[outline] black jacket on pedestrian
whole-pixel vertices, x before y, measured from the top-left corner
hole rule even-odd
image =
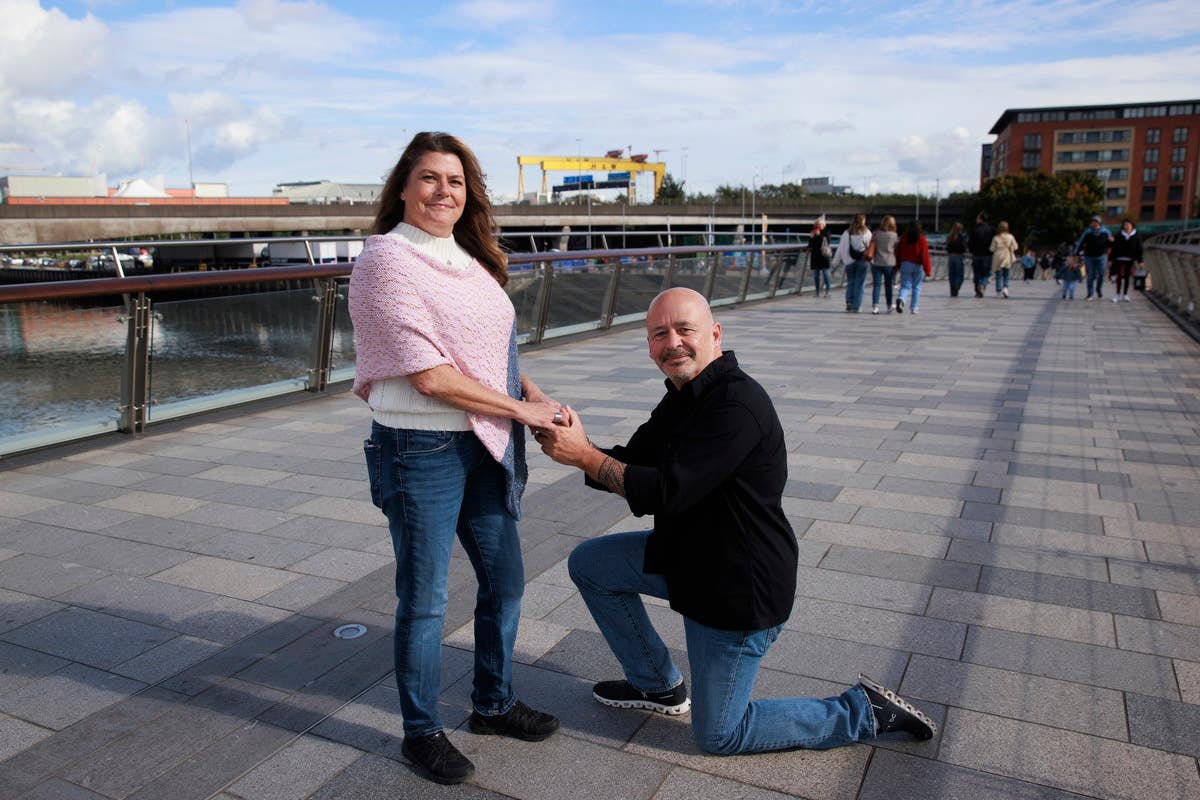
[[[635,515],[654,514],[654,527],[646,546],[643,571],[664,576],[672,609],[706,626],[726,630],[759,630],[781,624],[789,617],[795,593],[799,546],[782,508],[782,492],[787,480],[786,450],[781,424],[766,390],[739,368],[733,352],[729,350],[681,388],[666,380],[667,394],[626,444],[603,451],[627,465],[624,482],[628,505]],[[588,478],[589,487],[607,488]]]
[[[974,227],[970,233],[968,245],[970,251],[973,256],[991,258],[991,252],[990,247],[992,240],[996,233],[996,228],[985,222],[981,222]]]
[[[1110,256],[1113,261],[1128,261],[1139,263],[1143,261],[1143,248],[1140,235],[1135,229],[1127,238],[1122,230],[1113,237]]]

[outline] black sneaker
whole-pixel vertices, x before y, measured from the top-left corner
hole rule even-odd
[[[622,708],[645,709],[673,716],[685,714],[691,709],[685,683],[681,682],[677,687],[664,691],[648,693],[636,689],[624,680],[598,682],[593,688],[593,696],[600,703],[613,707]]]
[[[927,740],[932,738],[936,732],[936,725],[930,718],[892,691],[864,675],[859,674],[859,685],[867,695],[876,721],[876,735],[900,731],[908,732],[918,739]]]
[[[431,735],[415,737],[405,737],[402,744],[402,753],[409,761],[423,770],[430,779],[440,784],[448,785],[462,783],[474,774],[474,765],[449,741],[443,730]]]
[[[502,715],[488,717],[473,710],[467,726],[472,733],[480,735],[501,735],[532,742],[543,741],[557,731],[560,724],[558,719],[552,715],[534,710],[518,700],[508,712]]]
[[[903,313],[904,307],[904,302],[902,298],[897,298],[896,303],[896,309],[897,313]]]

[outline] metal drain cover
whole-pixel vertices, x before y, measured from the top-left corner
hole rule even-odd
[[[361,637],[367,632],[367,627],[361,624],[353,623],[339,626],[333,632],[334,636],[341,639],[353,639]]]

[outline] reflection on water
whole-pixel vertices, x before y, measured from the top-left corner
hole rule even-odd
[[[152,402],[163,404],[291,379],[306,379],[318,309],[310,289],[155,303],[151,342],[150,391]],[[123,307],[83,308],[44,302],[0,305],[0,399],[0,438],[30,433],[46,426],[116,419],[119,415],[121,376],[125,361],[126,326],[119,320]],[[339,303],[333,342],[334,368],[354,363],[353,336],[343,298]]]

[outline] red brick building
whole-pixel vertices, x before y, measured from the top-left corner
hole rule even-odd
[[[1115,221],[1125,216],[1141,221],[1177,220],[1197,215],[1197,196],[1200,191],[1200,99],[1164,102],[1020,109],[1007,109],[989,132],[997,137],[990,147],[990,165],[984,169],[984,181],[1008,174],[1035,171],[1057,173],[1077,170],[1097,175],[1106,183],[1106,216]]]

